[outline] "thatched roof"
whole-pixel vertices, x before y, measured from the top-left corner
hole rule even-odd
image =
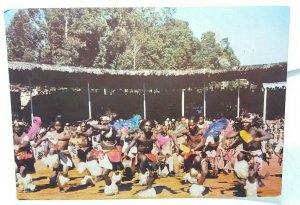
[[[148,87],[166,87],[177,88],[196,87],[203,86],[203,82],[222,81],[240,79],[247,79],[251,82],[258,83],[262,83],[286,81],[287,63],[282,63],[244,66],[234,67],[230,69],[215,70],[203,69],[191,70],[193,69],[181,70],[120,70],[95,68],[66,66],[41,64],[22,62],[8,62],[10,82],[15,83],[28,84],[30,78],[30,80],[33,85],[48,85],[55,86],[78,87],[86,87],[88,80],[92,87],[130,88],[135,87],[133,88],[141,87],[144,81]]]
[[[277,89],[277,88],[281,89],[285,89],[286,87],[286,82],[278,82],[274,83],[263,83],[263,87],[269,89]]]

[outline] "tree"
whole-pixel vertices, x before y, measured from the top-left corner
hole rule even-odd
[[[209,32],[203,33],[201,39],[201,40],[197,46],[198,49],[193,59],[193,63],[196,64],[200,64],[199,68],[216,69],[224,69],[239,65],[239,62],[233,51],[229,46],[229,42],[227,38],[222,39],[220,43],[216,43],[215,33],[210,31]]]
[[[222,39],[220,43],[216,43],[215,32],[205,32],[200,39],[196,38],[189,27],[188,22],[174,18],[175,8],[153,8],[77,8],[67,9],[20,9],[7,29],[8,54],[9,60],[36,62],[54,64],[115,69],[175,69],[179,70],[204,68],[209,69],[225,69],[240,64],[231,47],[228,38]]]
[[[99,51],[98,41],[107,23],[100,18],[102,10],[89,8],[79,8],[77,9],[44,9],[46,26],[45,27],[45,31],[47,35],[43,52],[44,56],[43,61],[55,64],[82,66],[86,66],[88,67],[93,66],[94,61]]]
[[[10,60],[30,62],[36,62],[38,58],[39,43],[41,39],[39,33],[38,28],[36,27],[29,14],[31,10],[19,10],[15,15],[9,27],[6,29],[7,37],[8,59]]]

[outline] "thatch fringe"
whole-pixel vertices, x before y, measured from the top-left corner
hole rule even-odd
[[[238,66],[228,69],[217,70],[205,69],[197,69],[175,70],[127,70],[117,69],[119,70],[111,69],[106,69],[90,67],[82,67],[68,66],[58,65],[42,64],[25,62],[21,62],[9,61],[8,64],[9,69],[14,70],[31,70],[54,71],[70,73],[80,73],[98,75],[111,75],[116,76],[120,75],[135,76],[181,76],[188,75],[186,76],[197,75],[216,74],[220,74],[230,72],[249,71],[247,70],[269,69],[276,68],[274,67],[285,69],[287,68],[287,63],[285,62],[269,64],[252,65],[242,66]]]

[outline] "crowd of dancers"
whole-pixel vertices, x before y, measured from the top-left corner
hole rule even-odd
[[[202,116],[188,118],[182,117],[177,120],[167,118],[164,122],[160,123],[152,120],[142,119],[138,114],[127,120],[115,120],[113,115],[104,115],[97,119],[91,119],[73,123],[65,123],[59,114],[47,128],[42,128],[42,119],[34,116],[31,126],[27,126],[23,121],[13,120],[13,135],[16,170],[16,181],[19,190],[26,192],[39,191],[32,179],[31,174],[36,172],[34,165],[39,156],[34,153],[38,150],[42,155],[41,162],[53,171],[49,178],[49,187],[56,187],[62,192],[67,192],[66,186],[70,180],[68,171],[75,168],[82,177],[81,184],[89,186],[96,186],[98,181],[105,180],[104,195],[114,195],[119,193],[118,185],[125,180],[129,181],[137,176],[139,180],[138,184],[145,187],[138,192],[139,196],[152,197],[158,195],[152,185],[158,177],[182,178],[185,183],[190,184],[189,193],[193,196],[203,196],[207,191],[210,185],[206,183],[206,178],[217,178],[220,173],[227,174],[234,174],[245,191],[245,196],[257,196],[257,188],[264,185],[263,179],[267,178],[269,173],[262,175],[263,164],[269,164],[269,160],[273,157],[278,157],[278,167],[282,163],[284,128],[284,119],[263,122],[257,114],[247,113],[233,120],[223,118],[216,120],[208,121]]]

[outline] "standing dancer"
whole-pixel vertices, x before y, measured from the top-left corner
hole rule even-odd
[[[53,125],[48,132],[32,146],[36,147],[44,141],[48,140],[49,151],[48,155],[43,161],[48,167],[53,168],[53,172],[50,178],[49,186],[54,187],[58,185],[60,192],[65,192],[64,187],[66,183],[71,179],[67,178],[69,169],[75,167],[71,159],[71,156],[68,150],[69,141],[72,135],[71,131],[64,128],[61,118],[61,116],[57,116]]]
[[[128,146],[124,152],[124,157],[127,157],[129,150],[136,144],[137,146],[137,150],[138,154],[137,154],[139,169],[141,173],[140,178],[140,180],[139,184],[143,185],[147,184],[147,189],[138,193],[140,194],[138,195],[146,197],[152,196],[156,196],[156,192],[154,188],[152,186],[157,176],[156,177],[156,172],[158,168],[156,156],[151,153],[154,144],[157,140],[152,131],[153,125],[151,121],[149,120],[145,120],[143,121],[142,121],[140,126],[140,130],[136,132],[134,137],[132,141]]]
[[[104,193],[107,195],[113,195],[118,193],[118,189],[117,185],[121,180],[121,175],[118,171],[112,176],[112,180],[109,176],[109,173],[113,170],[123,170],[122,157],[121,159],[122,150],[121,146],[117,144],[118,140],[117,137],[117,133],[115,129],[109,125],[110,121],[111,121],[110,117],[106,116],[102,116],[100,119],[100,124],[91,124],[92,127],[100,132],[100,137],[98,142],[99,144],[99,148],[103,153],[102,159],[99,159],[99,163],[103,170],[101,171],[106,184],[105,186]]]
[[[86,122],[85,123],[84,121],[80,123],[79,128],[75,133],[74,137],[70,139],[70,143],[74,144],[77,148],[77,155],[79,159],[78,169],[77,169],[80,174],[87,170],[87,174],[81,181],[82,184],[89,184],[93,186],[95,186],[96,181],[97,177],[101,175],[101,168],[98,162],[97,163],[98,157],[94,154],[98,152],[92,148],[92,139],[93,131]]]
[[[20,122],[15,122],[13,126],[13,134],[14,146],[15,156],[16,170],[16,174],[19,186],[22,187],[22,191],[26,192],[31,191],[35,191],[36,186],[32,183],[32,179],[30,174],[35,173],[35,169],[34,166],[35,160],[32,153],[31,154],[30,139],[28,136],[24,131],[25,127],[24,123]]]
[[[240,144],[243,144],[243,148],[244,152],[247,156],[251,156],[253,159],[253,164],[258,164],[258,171],[256,172],[258,176],[257,178],[260,179],[265,177],[260,176],[263,164],[263,154],[261,148],[262,150],[262,141],[265,140],[271,139],[271,135],[265,131],[257,125],[257,118],[255,118],[249,114],[245,115],[244,115],[241,121],[243,130],[240,131],[236,133],[239,137],[232,145],[226,148],[227,149],[232,149],[236,147]],[[258,183],[260,186],[264,186],[263,182],[259,180]]]

